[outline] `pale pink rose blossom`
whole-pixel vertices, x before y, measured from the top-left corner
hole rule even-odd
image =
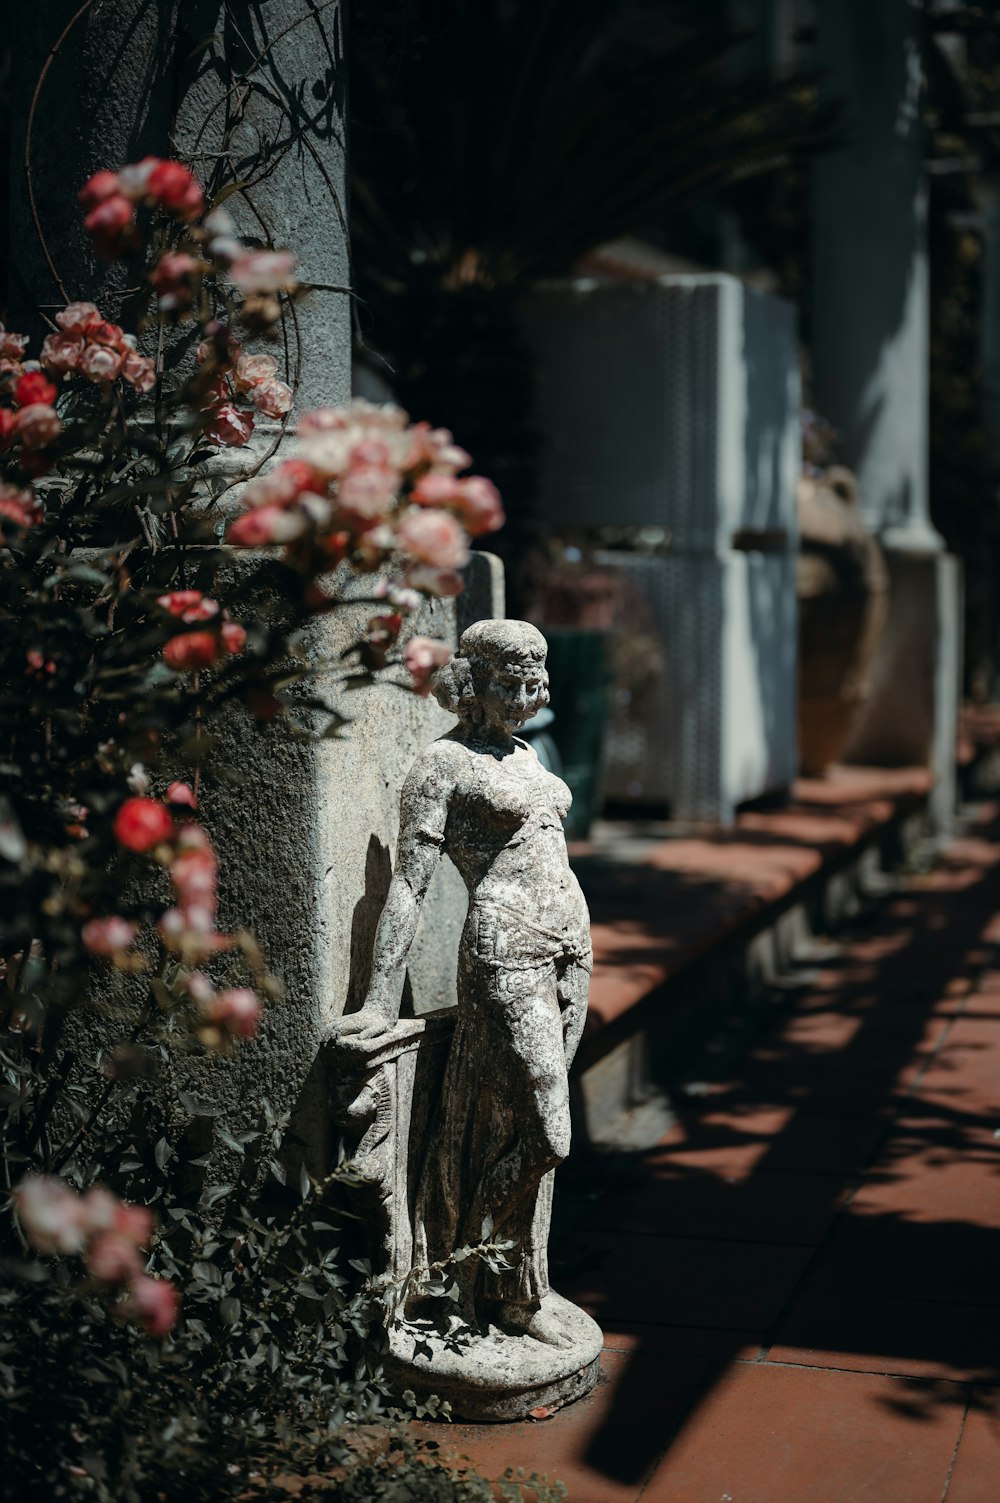
[[[438,568],[455,569],[464,565],[468,557],[465,534],[457,522],[447,511],[425,510],[415,507],[408,510],[398,524],[397,530],[401,546],[418,561]]]
[[[491,481],[481,476],[470,476],[458,481],[459,493],[457,501],[453,503],[464,527],[474,537],[499,529],[506,520],[499,493]]]
[[[126,951],[132,943],[138,930],[138,924],[116,915],[100,918],[88,921],[81,930],[81,939],[88,952],[95,955],[111,957]]]
[[[218,992],[203,1012],[208,1022],[221,1026],[236,1037],[249,1038],[255,1035],[262,1013],[261,1002],[250,988],[236,988]]]
[[[294,290],[296,283],[294,276],[296,257],[292,252],[285,250],[272,251],[264,250],[245,251],[234,259],[229,267],[228,276],[244,294],[273,294],[285,290]]]
[[[257,384],[273,378],[277,375],[278,365],[275,357],[265,354],[245,354],[238,357],[233,373],[233,379],[238,391],[244,394],[249,393]]]
[[[143,394],[147,394],[153,390],[156,384],[156,374],[155,363],[152,359],[130,350],[124,357],[121,374],[136,390]]]
[[[308,435],[301,448],[301,453],[311,467],[323,476],[334,477],[343,475],[350,466],[353,446],[349,432],[345,430],[331,430]]]
[[[96,305],[91,302],[78,301],[70,303],[54,316],[56,321],[66,334],[84,334],[90,326],[100,321],[100,315]]]
[[[266,417],[279,418],[287,414],[293,403],[293,394],[291,388],[285,383],[276,379],[268,379],[260,382],[253,387],[250,395],[255,407]]]
[[[82,1252],[87,1236],[81,1199],[63,1180],[50,1176],[28,1176],[13,1191],[13,1201],[25,1235],[36,1251],[46,1256],[68,1256]]]
[[[135,1245],[132,1240],[118,1232],[111,1231],[100,1234],[87,1247],[84,1254],[84,1260],[89,1272],[96,1278],[109,1283],[122,1283],[141,1272],[141,1262]]]
[[[81,355],[79,367],[82,374],[95,383],[114,380],[120,373],[123,363],[123,356],[121,351],[107,344],[89,343]]]
[[[16,430],[25,447],[33,449],[43,447],[56,439],[61,431],[61,423],[55,408],[45,403],[34,403],[18,410],[16,422]]]
[[[48,335],[44,341],[40,353],[41,364],[53,374],[67,373],[78,368],[85,345],[84,336],[60,333]]]
[[[442,471],[431,471],[421,477],[412,492],[411,499],[416,503],[423,506],[449,506],[456,502],[460,494],[460,482],[453,474]]]
[[[252,414],[241,411],[231,403],[225,403],[213,413],[211,424],[206,433],[206,437],[212,442],[221,447],[243,447],[249,442],[254,430],[254,419]]]
[[[441,598],[455,597],[463,592],[464,584],[461,575],[455,570],[435,567],[421,563],[411,563],[406,570],[406,579],[413,588],[426,594]]]
[[[234,520],[227,531],[227,541],[235,545],[255,547],[291,542],[305,533],[308,527],[308,519],[303,515],[288,511],[275,505],[263,505]]]
[[[131,199],[139,200],[146,196],[149,190],[149,180],[154,169],[158,164],[160,159],[153,156],[148,156],[138,163],[125,166],[118,174],[118,192]]]
[[[297,425],[297,433],[302,436],[342,430],[349,426],[349,419],[346,413],[341,409],[330,407],[322,407],[303,414]]]
[[[404,647],[403,661],[413,680],[414,687],[418,693],[424,696],[429,693],[434,672],[448,662],[452,656],[452,649],[443,641],[422,636],[415,636]]]
[[[341,509],[362,520],[372,520],[383,516],[391,506],[395,498],[399,484],[398,472],[377,466],[360,466],[350,469],[341,479],[337,495],[338,503]]]
[[[158,1337],[166,1336],[176,1322],[179,1308],[179,1297],[174,1285],[165,1279],[158,1279],[141,1274],[131,1281],[129,1298],[116,1308],[116,1313],[125,1318],[137,1320],[149,1336]]]
[[[195,795],[189,784],[181,781],[175,781],[167,788],[166,801],[171,804],[187,806],[193,810],[197,807]]]
[[[28,336],[6,331],[0,323],[0,355],[16,362],[20,361],[28,344]]]

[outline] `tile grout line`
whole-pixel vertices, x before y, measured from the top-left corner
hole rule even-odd
[[[969,1385],[958,1432],[952,1452],[939,1503],[945,1503],[950,1489],[961,1443],[963,1438],[967,1420],[975,1390],[973,1386]]]

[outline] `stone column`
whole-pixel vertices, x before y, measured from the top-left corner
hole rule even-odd
[[[212,196],[227,181],[244,185],[225,200],[241,234],[295,250],[302,280],[315,289],[294,307],[283,348],[299,409],[346,400],[350,391],[349,257],[346,218],[344,118],[346,68],[340,0],[274,0],[265,7],[237,0],[116,0],[80,11],[79,0],[47,0],[46,5],[22,6],[10,20],[17,75],[12,79],[11,327],[29,329],[33,309],[94,297],[113,318],[122,306],[123,267],[103,268],[90,253],[75,200],[76,188],[94,171],[157,154],[187,157]],[[332,673],[324,690],[353,720],[341,737],[315,741],[296,740],[282,723],[260,730],[238,708],[220,730],[223,754],[242,780],[205,778],[201,812],[220,854],[220,926],[252,926],[287,998],[269,1011],[261,1039],[228,1059],[191,1062],[197,1089],[224,1102],[230,1126],[250,1125],[264,1096],[285,1109],[299,1105],[298,1126],[314,1168],[321,1171],[330,1133],[321,1047],[333,1019],[364,992],[374,927],[390,877],[401,783],[420,746],[452,724],[436,705],[386,686],[339,697]],[[456,947],[465,911],[465,891],[455,873],[442,867],[412,959],[406,1001],[418,1013],[453,1001]],[[472,559],[465,596],[424,606],[412,629],[453,640],[478,616],[503,615],[502,578],[488,555]],[[317,625],[308,649],[320,661],[335,663],[371,613],[360,605]],[[279,434],[276,426],[257,425],[257,457]],[[222,455],[235,477],[255,454]],[[30,183],[23,167],[30,122]]]
[[[946,820],[953,802],[955,716],[960,656],[958,563],[944,554],[942,540],[930,521],[928,497],[928,267],[926,237],[927,192],[923,169],[920,102],[924,7],[919,0],[819,0],[817,62],[826,72],[826,90],[845,104],[846,143],[817,160],[813,175],[813,369],[815,406],[840,434],[840,458],[858,473],[863,515],[886,549],[893,595],[889,624],[872,679],[872,695],[849,751],[850,760],[871,763],[932,762],[937,774],[936,814]]]

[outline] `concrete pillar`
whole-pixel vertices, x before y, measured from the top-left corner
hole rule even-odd
[[[264,8],[244,3],[222,5],[219,0],[120,0],[79,13],[78,0],[54,0],[42,7],[21,7],[11,21],[19,64],[11,83],[10,325],[24,329],[35,312],[77,297],[104,298],[110,315],[119,316],[125,268],[104,266],[93,258],[75,201],[76,190],[97,168],[120,166],[149,154],[182,156],[193,165],[210,198],[234,180],[245,185],[225,201],[241,234],[297,251],[300,279],[315,288],[288,319],[283,351],[289,380],[298,382],[297,409],[344,400],[350,393],[350,281],[346,209],[344,114],[347,76],[340,0],[278,0]]]
[[[52,0],[11,17],[18,67],[13,84],[11,327],[25,329],[35,305],[58,307],[69,298],[96,298],[108,315],[128,321],[122,267],[102,268],[91,255],[74,197],[78,186],[98,167],[115,168],[149,154],[180,155],[192,163],[212,197],[228,181],[244,185],[225,201],[240,233],[295,250],[301,279],[316,289],[294,307],[282,345],[289,380],[299,382],[297,409],[345,400],[350,394],[349,260],[346,218],[344,115],[346,72],[341,7],[335,0],[274,0],[265,7],[237,0],[122,0],[92,7],[71,23],[79,0]],[[229,1125],[250,1126],[264,1096],[283,1108],[298,1107],[296,1122],[314,1167],[322,1167],[327,1140],[323,1044],[333,1018],[362,999],[373,933],[392,870],[401,783],[420,747],[452,724],[434,703],[386,686],[341,695],[332,674],[323,691],[353,722],[337,739],[296,739],[282,721],[261,730],[238,707],[220,729],[221,751],[239,780],[205,771],[201,812],[220,854],[220,925],[252,927],[286,990],[286,1002],[270,1009],[260,1040],[225,1059],[192,1059],[189,1074],[194,1087],[225,1103]],[[431,891],[410,968],[408,1001],[418,1013],[453,1001],[455,959],[466,899],[458,874],[444,866]],[[469,566],[465,596],[424,606],[413,629],[453,640],[475,618],[503,614],[502,579],[494,560],[479,553]],[[332,664],[363,630],[370,606],[317,622],[308,645],[316,660]],[[30,161],[34,208],[24,167],[25,140],[36,83],[49,58],[34,108]],[[255,443],[278,436],[277,425],[259,425]],[[231,566],[250,566],[244,553]]]
[[[957,608],[958,565],[944,558],[942,540],[930,521],[928,494],[928,264],[926,240],[927,199],[920,118],[924,5],[919,0],[819,0],[816,62],[826,73],[825,89],[846,106],[846,143],[818,159],[814,170],[812,351],[815,406],[839,431],[839,456],[858,473],[864,517],[886,549],[893,592],[890,621],[873,677],[873,692],[849,752],[850,760],[883,763],[932,761],[940,779],[936,803],[942,818],[950,809],[960,649]],[[908,627],[920,622],[917,636]]]

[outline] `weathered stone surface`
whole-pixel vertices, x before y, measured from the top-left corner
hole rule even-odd
[[[514,733],[547,701],[544,638],[525,622],[495,620],[476,623],[462,635],[458,656],[438,676],[435,693],[459,724],[419,754],[404,784],[396,867],[376,934],[370,981],[362,1006],[334,1027],[339,1075],[358,1084],[339,1112],[366,1129],[356,1147],[375,1200],[369,1218],[378,1273],[394,1285],[415,1269],[403,1300],[390,1317],[387,1371],[398,1386],[449,1397],[457,1415],[481,1419],[508,1419],[580,1396],[595,1382],[602,1336],[593,1320],[550,1291],[547,1252],[554,1170],[570,1150],[568,1069],[584,1026],[591,962],[588,912],[568,860],[562,825],[571,795]],[[399,987],[426,894],[442,855],[448,855],[468,888],[469,906],[458,956],[458,993],[453,1036],[443,1051],[440,1019],[421,1031],[397,1020]],[[457,1305],[428,1296],[433,1269],[443,1263],[458,1289]],[[449,1259],[485,1239],[509,1244],[501,1267],[475,1255]]]

